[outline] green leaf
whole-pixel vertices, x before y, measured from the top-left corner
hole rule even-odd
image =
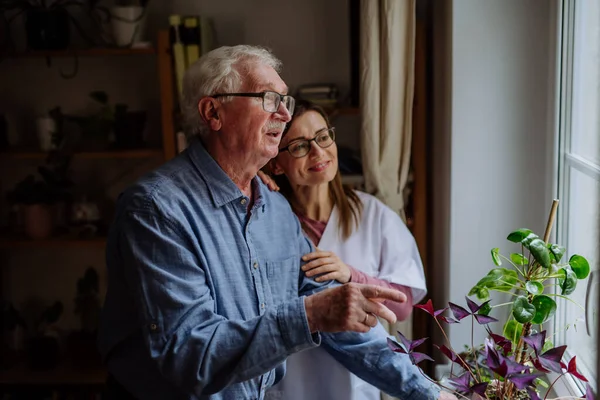
[[[541,353],[543,353],[555,347],[553,343],[550,339],[546,339],[542,348]]]
[[[568,266],[560,269],[558,273],[562,277],[558,278],[559,284],[561,288],[561,295],[568,295],[574,292],[576,288],[577,282],[577,277],[574,271]]]
[[[532,241],[536,239],[539,239],[539,236],[533,233],[529,233],[521,242],[525,247],[529,249],[529,246]]]
[[[508,235],[507,240],[512,241],[510,242],[518,243],[520,242],[532,232],[531,230],[525,228],[521,228],[517,230],[512,232]]]
[[[554,244],[548,243],[547,246],[550,252],[551,261],[554,263],[559,263],[562,258],[566,250],[565,247],[560,246],[556,244]]]
[[[574,272],[578,279],[585,279],[589,275],[590,271],[590,267],[587,259],[582,256],[574,254],[569,260],[569,264]]]
[[[492,290],[497,290],[506,291],[512,289],[518,280],[517,272],[512,269],[500,268],[494,268],[474,286],[469,293],[469,296],[476,295],[477,290],[481,288],[486,288]],[[479,300],[483,299],[478,296]]]
[[[481,301],[485,301],[489,300],[489,290],[485,287],[476,285],[469,291],[468,296],[475,296]]]
[[[544,241],[538,238],[535,238],[526,246],[539,264],[545,268],[549,268],[551,264],[549,251]]]
[[[550,388],[549,387],[549,383],[544,380],[540,378],[538,378],[534,380],[534,382],[535,384],[543,387],[546,389]]]
[[[479,310],[478,313],[479,314],[483,315],[488,316],[492,309],[491,305],[489,303],[484,303]]]
[[[503,328],[503,336],[512,341],[512,343],[517,344],[522,334],[522,324],[521,324],[514,320],[510,320],[506,322]]]
[[[511,261],[517,265],[528,265],[528,261],[526,257],[519,253],[512,253],[510,256]]]
[[[513,302],[513,308],[512,312],[515,320],[522,324],[531,321],[534,317],[536,312],[536,308],[533,304],[529,303],[528,299],[524,296],[520,296]]]
[[[543,293],[544,289],[544,287],[542,283],[537,281],[528,281],[526,284],[526,288],[528,292],[534,295],[539,295]]]
[[[499,248],[493,248],[491,251],[492,258],[494,263],[496,266],[500,266],[502,263],[502,262],[499,256]]]
[[[548,320],[555,313],[557,306],[555,301],[549,297],[545,295],[541,295],[533,297],[532,303],[535,307],[536,311],[535,315],[531,323],[542,324]]]

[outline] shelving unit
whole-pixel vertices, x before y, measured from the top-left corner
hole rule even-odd
[[[90,160],[99,163],[115,159],[120,160],[152,158],[167,161],[176,155],[173,83],[168,31],[159,31],[156,47],[127,49],[119,48],[98,48],[57,51],[34,51],[16,54],[1,54],[0,59],[44,59],[74,57],[107,57],[148,56],[156,58],[157,72],[157,81],[160,98],[161,128],[160,148],[145,148],[74,152],[72,155],[74,160]],[[44,371],[31,370],[23,362],[5,370],[0,369],[0,395],[3,388],[25,388],[36,387],[59,388],[82,388],[86,390],[94,390],[103,387],[107,374],[101,367],[83,367],[70,364],[68,359],[52,369]],[[34,252],[39,249],[50,251],[58,257],[75,249],[94,250],[102,250],[106,245],[106,238],[99,236],[88,238],[83,238],[67,234],[57,235],[41,240],[33,240],[23,235],[0,230],[0,267],[3,263],[4,256],[12,251],[29,251]],[[29,160],[43,160],[50,154],[34,148],[13,148],[0,153],[0,161],[14,163]],[[1,284],[3,270],[0,268],[0,282]]]

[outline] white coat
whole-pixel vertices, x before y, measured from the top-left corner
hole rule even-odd
[[[420,302],[426,294],[426,286],[422,263],[414,238],[399,216],[375,197],[363,192],[356,191],[363,204],[363,212],[359,226],[346,241],[342,239],[338,226],[338,209],[334,208],[318,246],[321,250],[332,251],[345,263],[370,275],[389,282],[411,287],[414,304]],[[287,359],[286,376],[267,393],[267,399],[298,400],[381,400],[381,394],[379,390],[359,378],[350,372],[323,349],[315,348],[294,354]]]

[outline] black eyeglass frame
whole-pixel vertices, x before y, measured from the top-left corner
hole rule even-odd
[[[288,98],[292,100],[292,105],[291,110],[286,107],[291,116],[293,114],[295,106],[295,98],[290,95],[283,95],[277,92],[273,91],[264,91],[262,92],[249,92],[227,93],[217,93],[210,96],[214,98],[221,97],[235,96],[236,97],[247,97],[262,98],[263,110],[267,112],[273,113],[277,112],[281,103],[286,104],[284,99]],[[267,110],[265,106],[265,96],[269,93],[276,95],[279,99],[274,111]]]
[[[313,140],[319,147],[324,149],[330,147],[335,141],[335,127],[331,127],[320,131],[311,139],[297,139],[293,141],[286,146],[280,149],[278,153],[283,153],[281,152],[287,151],[292,157],[296,158],[300,158],[304,157],[309,154],[312,148],[311,143]],[[304,154],[300,156],[295,156],[289,149],[290,146],[297,144],[298,143],[307,143],[309,147],[308,151]],[[317,139],[322,136],[322,133],[327,133],[331,137],[332,141],[327,146],[323,146],[317,142]]]

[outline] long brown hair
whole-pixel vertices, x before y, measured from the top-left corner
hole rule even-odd
[[[347,239],[358,225],[363,211],[363,205],[360,199],[354,190],[349,186],[342,184],[339,167],[333,180],[329,182],[329,192],[334,204],[332,205],[337,206],[339,213],[339,228],[341,231],[343,239]],[[284,137],[297,118],[309,111],[313,111],[318,113],[322,116],[326,123],[328,128],[332,128],[326,112],[319,106],[310,102],[301,100],[297,100],[292,120],[287,125],[283,135]],[[284,195],[291,205],[293,210],[297,212],[301,209],[295,197],[289,181],[285,175],[275,175],[271,173],[270,174],[280,188],[280,192]],[[306,226],[302,227],[306,230]]]

